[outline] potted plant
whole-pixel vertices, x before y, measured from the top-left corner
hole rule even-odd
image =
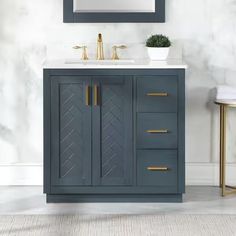
[[[149,37],[146,42],[146,46],[148,51],[148,54],[151,60],[166,60],[168,56],[170,47],[171,46],[171,42],[167,36],[161,35],[153,35]]]

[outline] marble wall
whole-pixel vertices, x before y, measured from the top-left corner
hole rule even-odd
[[[202,163],[214,162],[218,160],[218,117],[217,109],[212,103],[214,93],[213,88],[219,84],[225,84],[236,85],[236,0],[167,0],[167,23],[160,24],[62,24],[62,0],[0,0],[0,7],[0,102],[0,164],[29,163],[42,163],[42,66],[46,58],[52,58],[75,56],[75,52],[72,51],[71,46],[77,43],[85,43],[90,45],[90,54],[92,58],[98,31],[103,33],[107,48],[106,55],[110,53],[108,45],[115,43],[126,43],[131,48],[126,52],[139,57],[146,56],[143,44],[149,35],[155,33],[161,33],[166,34],[174,41],[175,45],[181,45],[183,57],[189,66],[186,81],[186,103],[187,107],[186,116],[186,154],[187,162]],[[231,162],[236,161],[236,139],[232,138],[234,133],[236,137],[235,112],[230,112],[229,126],[230,130],[229,149],[229,158]]]

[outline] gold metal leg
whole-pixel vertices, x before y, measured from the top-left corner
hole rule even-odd
[[[223,135],[223,113],[224,109],[223,105],[220,105],[220,154],[219,169],[220,175],[219,180],[219,184],[222,189],[222,159],[223,161],[222,155],[223,157],[222,152],[223,148],[222,147],[223,141],[222,143],[223,139],[222,137]]]
[[[222,142],[221,160],[221,165],[222,183],[222,196],[225,196],[226,189],[225,184],[225,171],[226,149],[226,107],[223,105],[221,105],[221,109],[222,127],[222,132],[221,136]]]

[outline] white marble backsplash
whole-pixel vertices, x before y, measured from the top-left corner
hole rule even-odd
[[[53,60],[73,58],[74,59],[81,59],[82,49],[77,50],[73,49],[72,45],[87,45],[87,51],[89,59],[94,60],[96,59],[96,48],[97,46],[96,39],[97,36],[95,32],[94,39],[94,43],[80,43],[80,42],[72,44],[71,43],[64,45],[61,43],[50,45],[50,47],[47,47],[47,60]],[[148,55],[146,47],[144,42],[136,43],[135,44],[127,42],[125,40],[120,42],[108,43],[109,39],[104,37],[104,43],[103,43],[105,59],[111,59],[112,55],[112,47],[115,45],[122,45],[124,44],[128,47],[125,49],[118,49],[118,54],[121,59],[148,59]],[[174,59],[182,59],[182,45],[177,41],[173,40],[172,45],[170,49],[169,58]]]
[[[188,162],[214,162],[218,160],[218,114],[217,107],[212,103],[213,97],[213,88],[220,84],[236,85],[236,0],[166,0],[167,23],[163,24],[159,23],[113,24],[62,24],[62,0],[0,0],[0,7],[0,93],[0,164],[23,163],[42,163],[43,133],[42,119],[43,115],[42,102],[42,66],[46,58],[51,59],[66,57],[79,57],[79,52],[72,51],[71,46],[79,43],[89,45],[89,57],[94,57],[97,34],[101,32],[104,38],[107,58],[111,54],[110,49],[112,44],[123,43],[128,44],[128,49],[121,52],[121,56],[125,58],[130,57],[138,58],[147,56],[144,46],[145,41],[149,35],[156,33],[167,34],[173,41],[175,46],[170,57],[183,57],[189,66],[186,79],[186,158]],[[236,161],[236,116],[236,112],[232,111],[229,118],[229,125],[230,130],[228,147],[229,161]]]

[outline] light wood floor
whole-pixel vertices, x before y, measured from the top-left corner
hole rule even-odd
[[[221,197],[219,188],[215,187],[188,187],[185,195],[183,203],[89,203],[67,204],[46,204],[45,200],[45,196],[42,192],[42,187],[29,186],[25,187],[0,187],[0,215],[23,214],[176,214],[236,214],[236,195],[232,195],[224,198]]]

